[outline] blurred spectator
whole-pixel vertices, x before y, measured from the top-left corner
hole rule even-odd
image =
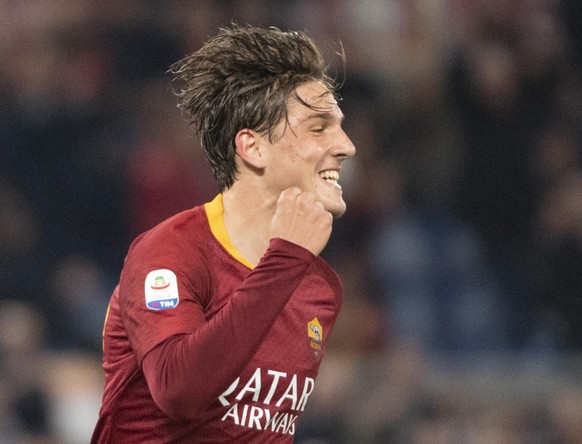
[[[186,123],[180,118],[167,82],[151,81],[146,84],[143,90],[136,92],[135,99],[134,122],[135,139],[129,149],[127,164],[127,200],[129,208],[130,226],[130,233],[135,236],[151,228],[169,216],[192,207],[198,203],[211,200],[218,191],[215,187],[210,168],[198,142],[188,135]]]
[[[122,212],[122,184],[115,156],[109,150],[118,125],[111,109],[105,108],[107,60],[92,29],[83,34],[84,38],[66,39],[64,29],[60,29],[23,36],[14,47],[9,71],[10,87],[9,105],[13,105],[15,121],[7,123],[13,128],[12,136],[7,142],[2,169],[34,207],[41,231],[39,251],[47,260],[47,264],[57,256],[84,251],[111,267],[118,267],[124,239],[123,227],[118,217]]]
[[[537,221],[536,253],[532,268],[532,278],[534,285],[536,333],[535,339],[543,346],[561,350],[580,350],[582,346],[582,330],[579,325],[582,314],[582,302],[579,291],[582,287],[582,210],[582,169],[570,174],[563,175],[544,195],[540,206]]]
[[[576,0],[563,0],[559,2],[560,10],[560,17],[565,24],[573,54],[576,58],[578,67],[582,66],[582,28],[581,24],[582,10],[582,4]]]
[[[110,276],[91,258],[80,256],[70,256],[57,263],[51,275],[51,284],[47,291],[53,301],[54,306],[50,308],[51,320],[50,330],[52,337],[52,346],[56,349],[76,349],[95,353],[99,353],[102,348],[102,331],[108,303],[116,282],[114,278]]]
[[[498,297],[498,285],[479,253],[480,248],[478,239],[470,228],[445,212],[412,207],[401,204],[398,212],[385,215],[375,232],[370,245],[371,264],[382,298],[384,314],[396,342],[406,342],[413,341],[431,352],[469,352],[507,348],[508,344],[508,314],[502,302]]]
[[[545,192],[531,171],[532,160],[536,155],[535,144],[538,130],[567,109],[560,91],[568,83],[573,66],[569,63],[565,32],[560,20],[557,2],[547,0],[539,2],[525,2],[524,9],[514,2],[499,1],[491,3],[469,2],[466,8],[454,10],[464,24],[459,39],[455,41],[455,54],[450,72],[451,91],[465,144],[454,200],[457,213],[474,228],[483,244],[488,265],[500,281],[501,296],[512,319],[512,344],[518,348],[530,346],[536,316],[532,301],[533,286],[529,266],[532,251],[531,237],[538,197]]]
[[[551,400],[550,404],[549,415],[554,427],[553,442],[563,444],[575,444],[579,442],[582,435],[582,394],[579,388],[574,390],[570,390],[559,393]]]
[[[51,403],[48,418],[55,435],[54,444],[71,444],[88,443],[97,418],[97,414],[101,401],[103,378],[99,358],[95,355],[79,353],[57,353],[46,357],[46,373],[43,379],[46,391],[50,396]]]
[[[11,299],[18,296],[38,303],[42,298],[42,288],[37,279],[42,274],[44,264],[38,260],[40,235],[40,223],[34,208],[21,192],[15,188],[8,178],[0,174],[0,235],[0,280],[3,284],[0,289],[0,300]]]
[[[46,370],[43,361],[46,332],[46,319],[32,305],[15,299],[0,301],[0,442],[49,443],[52,435],[52,430],[49,419],[49,396],[41,381]]]

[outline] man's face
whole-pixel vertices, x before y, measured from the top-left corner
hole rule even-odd
[[[269,160],[265,172],[268,178],[268,186],[272,186],[278,193],[291,186],[297,186],[303,191],[311,191],[331,214],[338,217],[346,211],[346,205],[342,196],[342,189],[338,182],[342,161],[353,156],[356,149],[342,128],[343,115],[333,95],[322,83],[314,81],[298,86],[297,93],[304,101],[314,107],[314,109],[307,107],[295,99],[291,98],[288,107],[288,124],[283,120],[276,128],[276,140],[271,146]]]

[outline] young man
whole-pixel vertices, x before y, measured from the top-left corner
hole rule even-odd
[[[138,237],[129,249],[119,283],[112,296],[104,331],[105,393],[92,443],[292,443],[299,416],[312,392],[318,368],[341,303],[343,289],[337,276],[319,255],[330,238],[333,217],[346,211],[339,180],[342,161],[356,154],[354,146],[341,127],[343,117],[322,57],[310,37],[301,33],[234,25],[222,30],[195,53],[173,66],[180,104],[200,136],[221,192],[212,202],[178,214]]]

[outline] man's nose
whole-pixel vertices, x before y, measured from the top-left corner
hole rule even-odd
[[[356,153],[356,149],[354,145],[348,135],[347,135],[343,129],[339,131],[341,133],[338,141],[337,148],[336,152],[334,154],[336,157],[349,158],[353,157]]]

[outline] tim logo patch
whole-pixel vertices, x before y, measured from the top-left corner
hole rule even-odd
[[[167,269],[153,270],[146,276],[145,283],[145,298],[146,306],[153,310],[161,310],[175,308],[179,302],[179,296],[177,283],[177,279],[175,273]]]

